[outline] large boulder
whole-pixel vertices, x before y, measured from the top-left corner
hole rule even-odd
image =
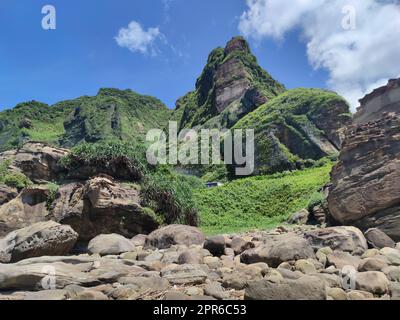
[[[97,253],[101,255],[117,255],[126,252],[135,251],[135,245],[128,239],[120,235],[116,234],[109,234],[107,235],[100,235],[91,240],[88,245],[88,249],[90,253],[95,254]]]
[[[319,229],[305,233],[305,237],[315,249],[321,249],[319,248],[329,247],[333,250],[337,250],[346,252],[362,254],[364,252],[368,249],[368,246],[365,238],[362,232],[358,229],[354,227],[341,226],[339,227],[335,227]]]
[[[356,278],[356,286],[358,290],[361,290],[375,294],[380,294],[382,295],[388,292],[389,288],[389,281],[384,273],[376,271],[369,271],[367,272],[363,272],[357,273]]]
[[[370,247],[378,249],[386,248],[384,247],[394,248],[396,244],[392,239],[383,232],[380,230],[376,228],[371,228],[365,232],[365,236]]]
[[[57,148],[51,146],[47,144],[34,142],[28,142],[19,149],[5,152],[0,155],[0,160],[10,160],[13,167],[22,172],[34,182],[52,181],[58,179],[60,174],[64,172],[64,168],[60,165],[59,160],[70,152],[67,149]]]
[[[156,229],[159,225],[157,217],[150,212],[143,209],[140,205],[140,193],[132,187],[126,186],[116,182],[110,177],[102,175],[87,181],[85,185],[77,183],[71,183],[60,188],[57,194],[56,199],[53,203],[51,213],[53,219],[61,223],[70,225],[80,234],[80,239],[88,241],[100,234],[105,234],[116,233],[124,236],[130,238],[138,234],[148,233]]]
[[[61,225],[52,221],[33,224],[34,225],[15,231],[9,234],[4,238],[0,240],[0,262],[5,263],[14,262],[33,257],[57,255],[64,255],[70,252],[78,238],[78,234],[70,227],[66,225]]]
[[[42,187],[33,187],[24,189],[16,198],[0,206],[0,237],[4,236],[12,231],[26,227],[38,222],[46,221],[49,214],[47,207],[47,201],[49,194],[48,188]]]
[[[361,100],[362,104],[354,119],[354,123],[346,130],[346,136],[340,156],[340,162],[332,169],[332,185],[328,199],[329,210],[333,219],[342,224],[358,226],[362,231],[371,228],[378,228],[396,241],[400,241],[400,208],[399,204],[400,180],[400,159],[399,155],[400,149],[400,117],[399,113],[400,99],[400,79],[390,81],[388,85],[378,89]]]
[[[326,291],[324,282],[317,277],[309,276],[304,276],[295,280],[285,279],[278,283],[268,281],[267,279],[252,281],[248,282],[247,288],[245,290],[245,299],[248,300],[326,300]]]
[[[247,250],[241,254],[240,258],[242,263],[251,264],[261,262],[265,262],[270,266],[276,268],[283,262],[294,261],[302,259],[315,258],[314,251],[309,243],[304,239],[294,234],[290,233],[271,237],[266,240],[266,243],[255,248]]]
[[[146,247],[155,247],[160,249],[164,249],[168,248],[173,245],[184,245],[188,246],[193,245],[202,245],[205,240],[205,236],[198,228],[184,225],[168,225],[168,226],[161,228],[150,233],[146,240]]]

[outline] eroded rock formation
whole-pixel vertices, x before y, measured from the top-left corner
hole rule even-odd
[[[332,186],[328,200],[330,213],[335,220],[342,224],[353,224],[364,230],[375,227],[381,230],[395,240],[400,240],[400,112],[399,80],[391,80],[387,86],[378,89],[361,100],[362,105],[355,117],[353,125],[348,128],[340,157],[340,161],[334,168],[332,172]]]

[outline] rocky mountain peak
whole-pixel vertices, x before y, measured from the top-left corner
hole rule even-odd
[[[227,44],[224,50],[225,54],[225,55],[229,55],[231,53],[235,51],[241,51],[247,53],[251,53],[250,50],[249,46],[247,42],[243,37],[239,36],[232,38]]]
[[[249,45],[244,38],[239,36],[231,39],[224,48],[219,47],[211,51],[202,73],[197,80],[195,90],[178,100],[177,105],[178,109],[177,116],[181,128],[198,126],[224,128],[230,128],[242,117],[270,99],[285,91],[284,86],[275,80],[264,70],[260,67],[255,56],[251,52]]]

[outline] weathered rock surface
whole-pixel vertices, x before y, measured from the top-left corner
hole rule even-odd
[[[392,239],[380,230],[376,228],[371,228],[373,229],[370,229],[365,232],[365,236],[370,247],[378,249],[386,248],[384,247],[394,248],[396,244]]]
[[[250,300],[326,300],[326,291],[324,283],[318,278],[310,276],[305,276],[295,280],[286,279],[279,283],[274,283],[264,279],[262,280],[249,282],[245,292],[245,299]]]
[[[120,235],[116,234],[109,234],[107,235],[100,235],[91,240],[88,245],[88,250],[93,254],[99,254],[103,256],[106,255],[117,255],[126,252],[134,251],[135,247],[133,243],[128,239]]]
[[[9,187],[5,185],[0,185],[0,205],[2,205],[7,202],[8,202],[16,197],[17,197],[18,193],[16,188]]]
[[[33,224],[34,225],[18,230],[12,232],[2,239],[0,239],[0,262],[3,263],[15,262],[32,257],[65,255],[69,253],[75,244],[78,238],[78,234],[70,227],[66,225],[61,225],[52,221]]]
[[[377,299],[398,299],[400,295],[400,287],[396,285],[400,278],[400,251],[394,248],[372,249],[366,251],[361,258],[354,253],[340,251],[327,247],[319,249],[315,257],[299,258],[299,248],[292,246],[301,239],[306,246],[299,246],[302,250],[309,245],[303,235],[311,230],[306,226],[297,226],[292,229],[280,228],[272,230],[225,236],[225,243],[231,245],[237,237],[255,247],[250,250],[271,246],[274,260],[277,256],[273,251],[279,248],[279,261],[283,260],[278,267],[261,262],[246,264],[239,262],[243,254],[232,251],[232,255],[213,256],[202,244],[173,244],[164,249],[136,245],[130,240],[117,235],[105,235],[111,238],[111,243],[106,239],[101,241],[103,235],[93,240],[112,249],[115,242],[117,250],[107,252],[107,256],[102,256],[103,252],[98,253],[66,256],[45,256],[30,258],[11,264],[0,264],[0,300],[132,300],[167,299],[202,300],[215,299],[224,300],[261,299],[286,300],[290,299],[309,300],[323,299],[344,300]],[[280,244],[286,241],[291,248],[296,248],[297,255],[286,253],[286,247]],[[346,270],[350,271],[351,281],[345,281]],[[119,249],[120,241],[129,248]],[[326,265],[319,261],[323,255],[326,259]],[[132,251],[119,253],[128,249]]]
[[[338,164],[334,168],[332,172],[332,187],[329,194],[328,201],[330,213],[335,220],[341,224],[357,226],[363,230],[371,228],[378,228],[395,241],[400,241],[400,211],[398,194],[400,190],[400,162],[399,158],[400,144],[400,117],[398,113],[400,101],[399,95],[391,95],[391,106],[397,106],[393,113],[383,113],[388,110],[384,105],[381,109],[380,104],[385,104],[387,100],[383,98],[391,85],[384,89],[378,89],[373,95],[373,107],[369,107],[369,97],[365,100],[354,120],[354,124],[348,128]],[[396,92],[400,89],[396,86]],[[379,98],[379,94],[384,94]]]
[[[21,171],[34,182],[52,181],[57,179],[64,171],[63,167],[58,163],[61,158],[70,152],[66,149],[56,148],[43,143],[29,142],[22,146],[19,150],[8,151],[0,154],[0,160],[4,160],[7,159],[11,161],[13,167],[17,170]]]
[[[274,236],[266,240],[266,244],[260,246],[256,248],[247,250],[241,254],[241,262],[248,264],[260,262],[264,262],[273,267],[278,267],[282,262],[303,259],[314,258],[315,256],[313,249],[308,242],[304,239],[292,234],[288,234],[284,235]]]
[[[146,240],[146,246],[150,246],[155,247],[160,249],[164,249],[168,248],[172,245],[184,245],[189,246],[193,244],[197,245],[201,245],[205,242],[205,237],[203,233],[198,229],[194,227],[182,225],[170,225],[156,230],[149,234]]]
[[[64,224],[69,224],[78,232],[81,240],[89,240],[98,235],[102,234],[117,233],[130,238],[137,234],[148,233],[157,228],[158,224],[156,218],[146,213],[140,205],[140,195],[138,191],[132,188],[126,187],[116,182],[112,178],[105,176],[98,176],[86,182],[84,186],[80,184],[73,183],[64,186],[59,190],[51,211],[52,219]]]
[[[365,252],[368,248],[366,240],[362,232],[358,229],[354,227],[340,226],[342,227],[333,227],[322,229],[320,229],[306,233],[305,237],[310,243],[314,248],[318,249],[326,247],[329,247],[333,250],[337,250],[346,252],[355,253],[361,254]]]
[[[306,224],[308,221],[310,213],[307,209],[303,209],[295,213],[288,219],[288,223],[291,224]]]
[[[372,271],[364,272],[357,273],[356,277],[356,281],[357,289],[361,290],[375,294],[384,294],[388,292],[389,288],[389,281],[386,277],[382,272]]]
[[[0,237],[4,236],[12,231],[26,227],[38,222],[46,221],[49,213],[46,205],[46,201],[48,197],[48,190],[44,187],[33,187],[24,189],[16,198],[0,206]]]
[[[222,236],[214,236],[212,237],[208,237],[205,241],[204,245],[204,249],[206,249],[212,254],[216,256],[220,256],[224,254],[225,252],[225,238]]]

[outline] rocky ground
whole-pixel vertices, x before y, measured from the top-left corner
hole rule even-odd
[[[248,299],[283,300],[288,299],[327,300],[399,299],[400,295],[400,244],[396,244],[384,234],[376,229],[372,229],[365,234],[353,227],[341,227],[321,228],[310,226],[281,227],[270,231],[256,231],[238,235],[223,235],[206,238],[197,228],[179,225],[171,225],[157,230],[148,235],[138,235],[130,239],[116,234],[100,235],[88,242],[87,253],[72,255],[68,253],[77,239],[77,235],[70,227],[49,221],[38,223],[11,233],[0,241],[2,251],[0,269],[0,300],[145,300],[149,299],[170,300],[239,300]]]

